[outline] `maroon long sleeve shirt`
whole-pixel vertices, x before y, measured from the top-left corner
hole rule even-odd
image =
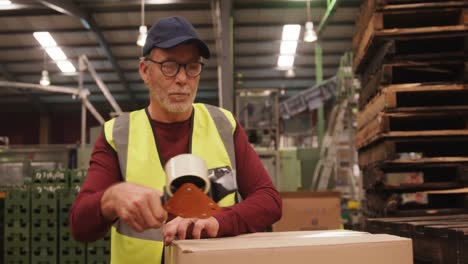
[[[226,209],[213,216],[219,221],[218,236],[232,236],[244,233],[261,231],[281,218],[281,199],[271,180],[256,153],[249,143],[245,133],[238,122],[234,137],[238,189],[244,201]],[[87,176],[73,205],[69,217],[69,222],[74,239],[84,242],[90,242],[102,238],[113,224],[103,216],[101,212],[100,200],[107,188],[114,184],[122,181],[117,155],[115,151],[110,147],[101,133],[94,147]],[[173,123],[164,123],[152,120],[151,123],[157,136],[158,148],[163,164],[174,156],[184,153],[188,153],[191,123],[190,119],[186,121]]]

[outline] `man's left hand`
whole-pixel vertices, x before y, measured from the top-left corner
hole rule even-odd
[[[216,237],[219,229],[219,224],[216,218],[212,217],[205,219],[176,217],[172,220],[166,224],[163,234],[164,243],[166,246],[171,244],[177,235],[177,239],[183,240],[187,238],[198,239],[206,236],[201,234],[206,234],[207,237]]]

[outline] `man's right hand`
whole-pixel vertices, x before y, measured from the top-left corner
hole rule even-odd
[[[101,209],[103,216],[109,220],[114,220],[118,217],[133,229],[139,233],[151,228],[160,228],[167,218],[167,213],[162,206],[161,199],[162,194],[160,191],[132,183],[124,182],[112,186],[106,190],[101,199]]]

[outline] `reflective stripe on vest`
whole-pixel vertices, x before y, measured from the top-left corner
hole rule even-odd
[[[106,139],[118,154],[119,163],[123,180],[139,184],[163,191],[166,178],[159,157],[153,132],[149,118],[144,110],[124,114],[113,120],[106,122],[104,129]],[[237,184],[235,176],[235,155],[233,141],[233,135],[236,123],[231,113],[223,109],[203,104],[194,104],[194,111],[193,128],[190,148],[192,153],[203,158],[207,163],[209,169],[227,166],[232,168],[235,187],[237,191]],[[118,220],[112,228],[111,247],[111,263],[144,263],[161,259],[163,243],[162,242],[161,229],[148,230],[138,234],[122,221]],[[235,191],[218,202],[221,206],[229,206],[235,204]]]

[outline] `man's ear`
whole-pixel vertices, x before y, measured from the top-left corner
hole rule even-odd
[[[147,84],[149,81],[149,73],[148,75],[149,68],[146,62],[142,59],[141,59],[139,63],[139,72],[141,77],[145,84]]]

